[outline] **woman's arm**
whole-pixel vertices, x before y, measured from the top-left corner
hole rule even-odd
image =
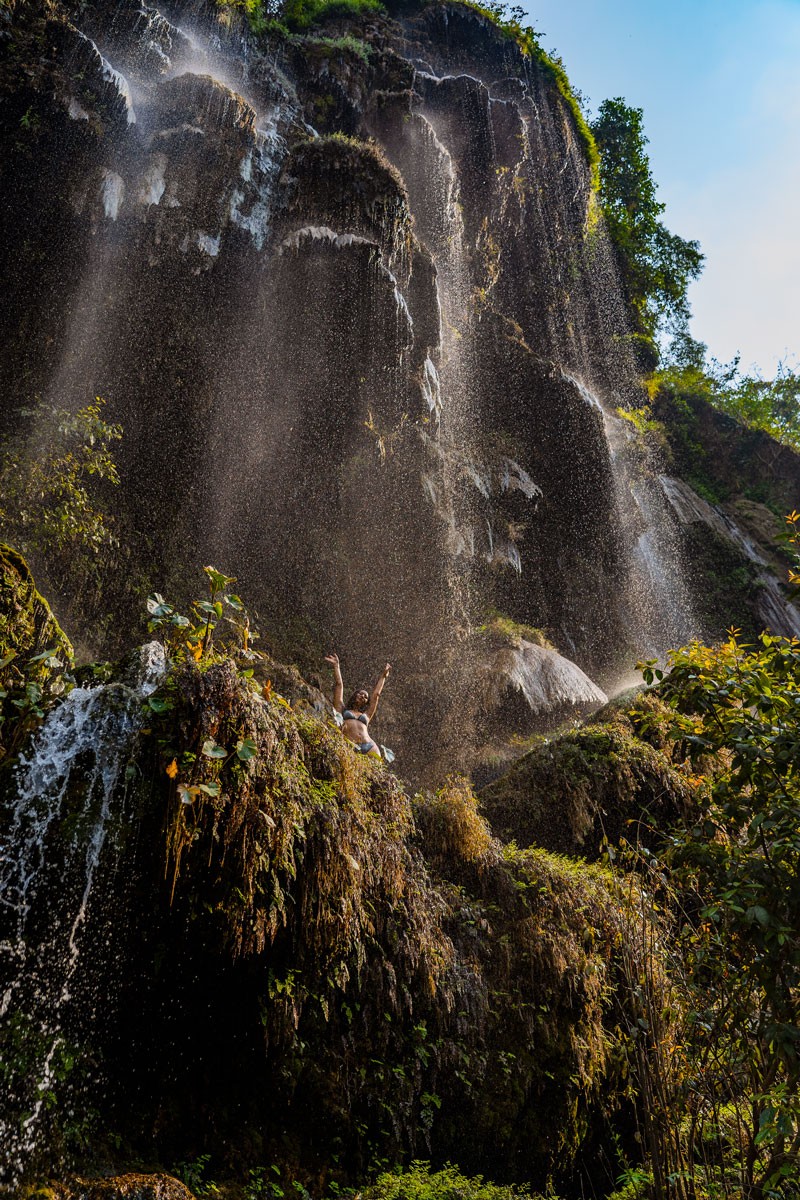
[[[334,672],[334,697],[333,702],[335,710],[341,713],[343,710],[343,683],[338,655],[334,653],[325,656],[325,660],[332,665]]]
[[[373,717],[378,705],[379,699],[385,683],[391,670],[391,664],[387,663],[384,668],[373,690],[369,704],[366,710],[366,714],[369,719]]]

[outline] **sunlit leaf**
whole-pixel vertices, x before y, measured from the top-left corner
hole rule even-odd
[[[205,757],[216,760],[225,758],[228,752],[213,739],[210,738],[204,741],[201,752]]]

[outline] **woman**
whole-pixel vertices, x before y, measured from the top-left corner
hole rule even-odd
[[[325,656],[325,660],[333,666],[335,683],[334,694],[334,707],[343,717],[342,732],[353,744],[356,751],[363,754],[370,754],[381,758],[381,753],[376,743],[369,738],[368,725],[376,710],[382,690],[391,670],[391,664],[386,664],[371,694],[362,686],[350,697],[346,709],[343,704],[343,683],[338,655],[334,653]]]

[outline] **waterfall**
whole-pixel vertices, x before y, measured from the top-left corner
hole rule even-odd
[[[585,402],[601,414],[615,489],[615,514],[627,560],[623,565],[624,574],[620,589],[621,614],[631,648],[637,656],[664,658],[669,650],[685,643],[696,632],[697,626],[685,580],[681,569],[679,541],[658,477],[646,461],[641,442],[631,424],[606,404],[578,378],[563,371],[563,377],[577,388]]]
[[[154,642],[141,648],[134,685],[117,682],[76,688],[48,715],[16,770],[16,791],[0,859],[2,997],[0,1015],[11,1032],[9,1040],[25,1058],[24,1067],[11,1062],[11,1110],[0,1116],[0,1179],[7,1175],[12,1183],[24,1170],[47,1134],[47,1110],[53,1092],[69,1068],[65,1064],[74,1057],[76,1038],[88,1038],[99,1015],[98,1006],[110,1002],[85,981],[98,964],[86,962],[86,941],[104,934],[104,954],[112,955],[113,931],[104,929],[104,896],[97,894],[97,879],[112,850],[114,825],[125,818],[126,767],[143,722],[142,702],[157,686],[167,666],[162,646]]]

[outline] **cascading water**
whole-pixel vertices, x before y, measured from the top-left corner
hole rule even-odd
[[[143,721],[142,701],[156,689],[167,667],[162,646],[154,641],[141,649],[134,683],[113,682],[93,687],[76,687],[46,719],[16,770],[16,797],[11,808],[0,861],[2,995],[0,1013],[15,1060],[8,1063],[11,1094],[0,1118],[0,1179],[12,1184],[26,1170],[48,1136],[47,1117],[54,1093],[88,1053],[93,1029],[113,1001],[113,995],[100,995],[99,987],[120,944],[108,918],[108,895],[98,894],[97,880],[108,868],[121,823],[130,817],[125,807],[127,766]],[[97,963],[98,950],[106,962]]]
[[[478,17],[432,5],[375,42],[366,28],[363,54],[336,38],[251,36],[234,12],[196,11],[192,33],[133,1],[101,2],[81,12],[86,38],[65,22],[59,119],[81,146],[102,129],[66,182],[64,245],[79,245],[73,270],[52,273],[60,324],[46,344],[26,375],[47,400],[75,408],[97,393],[125,431],[119,448],[123,518],[153,547],[155,567],[168,575],[188,545],[234,572],[256,608],[282,610],[337,646],[360,674],[376,654],[397,662],[396,680],[424,677],[436,697],[457,695],[463,684],[442,670],[438,647],[464,634],[488,606],[542,629],[591,671],[606,670],[636,621],[617,592],[618,491],[607,437],[562,369],[604,397],[625,403],[627,383],[618,370],[625,331],[583,146],[552,79],[505,42],[482,48]],[[664,576],[656,547],[640,529],[633,539],[641,571]],[[365,593],[380,581],[364,639]],[[421,706],[402,697],[404,729]],[[22,285],[15,290],[16,313],[31,311]],[[420,739],[408,731],[409,754],[416,754]],[[661,519],[652,505],[644,524]]]
[[[620,601],[624,627],[628,632],[630,650],[634,655],[663,659],[668,651],[685,643],[697,630],[697,622],[680,565],[678,537],[656,475],[647,462],[641,443],[629,421],[612,409],[581,381],[565,372],[564,377],[577,388],[586,403],[601,414],[615,489],[615,512],[627,560],[621,564]],[[631,675],[630,682],[639,681]]]

